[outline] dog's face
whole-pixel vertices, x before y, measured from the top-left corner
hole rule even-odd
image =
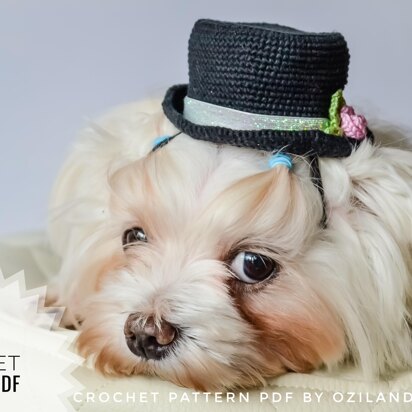
[[[345,348],[344,334],[338,318],[320,291],[322,282],[307,261],[306,254],[316,241],[322,209],[316,188],[305,177],[305,164],[297,162],[292,172],[282,165],[270,170],[267,166],[267,155],[254,151],[227,147],[222,148],[180,136],[166,146],[119,170],[110,178],[111,196],[108,223],[89,241],[87,262],[80,277],[79,288],[90,289],[82,310],[83,321],[79,343],[82,353],[95,356],[97,367],[106,373],[125,374],[155,374],[181,385],[205,390],[258,384],[265,377],[289,371],[308,371],[325,362],[333,362],[341,357]]]

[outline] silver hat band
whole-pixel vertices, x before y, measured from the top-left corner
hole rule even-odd
[[[184,98],[184,110],[183,115],[185,119],[195,124],[203,126],[214,126],[232,129],[233,130],[261,130],[266,129],[283,131],[323,130],[328,124],[328,118],[293,117],[287,116],[265,115],[246,112],[219,106],[187,97]]]

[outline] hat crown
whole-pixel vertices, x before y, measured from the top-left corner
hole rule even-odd
[[[349,61],[349,51],[344,37],[339,33],[310,33],[279,25],[263,23],[232,23],[209,20],[198,20],[194,26],[189,41],[189,82],[187,94],[190,98],[221,106],[252,113],[283,116],[316,117],[328,117],[328,111],[332,94],[339,89],[343,89],[347,81]]]

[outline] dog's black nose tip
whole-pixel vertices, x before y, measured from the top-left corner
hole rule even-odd
[[[153,318],[149,317],[145,323],[138,321],[139,316],[135,314],[131,314],[126,321],[124,331],[126,342],[131,352],[140,357],[147,359],[159,360],[165,357],[169,353],[172,346],[177,341],[177,329],[169,323],[163,320],[159,323],[156,324]]]

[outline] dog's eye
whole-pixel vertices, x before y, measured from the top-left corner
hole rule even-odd
[[[147,238],[145,233],[142,228],[136,227],[124,231],[122,239],[123,247],[126,247],[131,244],[138,242],[147,242]]]
[[[275,261],[265,256],[249,252],[240,252],[231,263],[231,269],[236,275],[240,281],[247,283],[256,283],[262,281],[275,274],[276,274],[277,265]]]

